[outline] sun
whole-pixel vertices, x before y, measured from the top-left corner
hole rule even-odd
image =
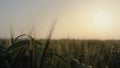
[[[112,23],[113,20],[112,15],[109,13],[104,11],[100,11],[102,12],[98,12],[93,18],[93,20],[94,26],[95,26],[100,29],[108,29],[112,26],[113,22]]]

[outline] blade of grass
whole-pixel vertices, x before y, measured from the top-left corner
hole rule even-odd
[[[11,44],[13,44],[14,40],[12,28],[11,24],[10,26],[10,30],[11,40]]]
[[[27,40],[23,40],[12,44],[9,48],[7,48],[6,52],[8,53],[13,50],[20,47],[27,45],[29,45],[29,41]]]
[[[20,37],[27,36],[29,38],[31,39],[29,40],[32,40],[36,43],[40,45],[42,45],[44,44],[40,42],[35,40],[34,38],[29,35],[25,34],[22,34],[20,35],[15,38],[15,43]]]
[[[19,63],[18,62],[23,59],[20,58],[25,55],[23,54],[25,53],[27,48],[25,47],[23,48],[21,48],[21,49],[17,55],[13,64],[13,66],[14,68],[19,67]]]
[[[61,56],[57,54],[53,53],[51,54],[59,58],[66,63],[68,62]]]
[[[46,53],[49,47],[51,37],[56,24],[58,20],[57,18],[53,23],[50,30],[47,40],[45,44],[45,45],[42,55],[40,63],[40,68],[43,68],[44,58],[45,60]]]

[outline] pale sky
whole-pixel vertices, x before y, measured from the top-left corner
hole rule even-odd
[[[11,25],[13,30],[14,36],[16,36],[25,33],[27,34],[31,32],[32,28],[33,28],[34,37],[39,38],[46,38],[51,24],[56,18],[60,18],[59,19],[54,30],[52,38],[58,38],[56,39],[66,38],[85,39],[120,39],[120,0],[0,0],[0,37],[5,38],[11,37],[10,36],[10,25]]]

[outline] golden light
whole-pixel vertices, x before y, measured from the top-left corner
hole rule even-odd
[[[97,27],[95,28],[102,29],[107,29],[111,28],[111,27],[113,23],[112,21],[113,21],[112,15],[109,13],[104,11],[100,11],[102,12],[98,12],[94,17],[93,19],[94,25]]]

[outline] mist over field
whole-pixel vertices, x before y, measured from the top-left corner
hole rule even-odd
[[[33,0],[28,0],[30,1],[23,0],[17,1],[13,0],[11,1],[0,1],[0,10],[1,8],[0,15],[0,28],[1,34],[0,32],[0,37],[5,38],[10,38],[10,25],[11,25],[13,33],[15,37],[19,35],[20,34],[28,34],[32,31],[34,34],[36,38],[46,38],[47,35],[51,26],[50,26],[55,19],[58,18],[58,19],[52,38],[57,39],[63,39],[68,37],[72,39],[74,38],[77,39],[120,39],[119,33],[120,35],[119,27],[120,23],[119,25],[120,19],[119,20],[120,14],[119,15],[120,10],[120,1],[118,0],[76,0],[72,1],[74,0],[65,1],[63,0],[57,1],[59,0]]]

